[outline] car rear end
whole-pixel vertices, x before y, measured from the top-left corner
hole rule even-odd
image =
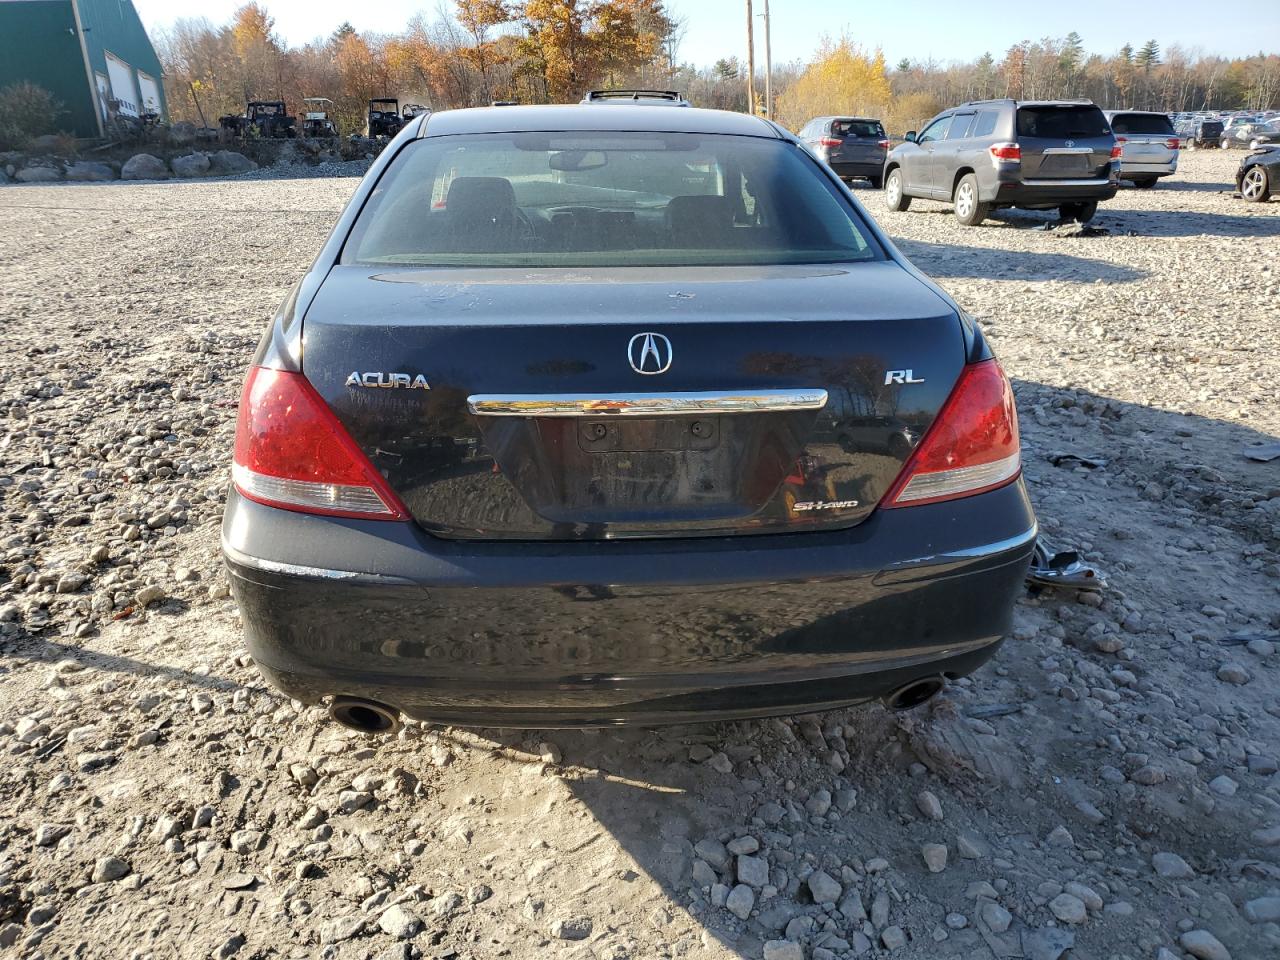
[[[989,151],[996,174],[994,203],[1034,209],[1047,209],[1065,205],[1095,203],[1111,199],[1117,191],[1121,151],[1102,111],[1092,103],[1016,103],[1009,140],[991,145]]]
[[[879,186],[890,143],[879,120],[864,118],[836,118],[830,122],[826,131],[818,143],[818,153],[839,177],[845,180],[864,178],[870,180],[874,186]]]
[[[1169,176],[1176,172],[1181,143],[1170,118],[1165,114],[1141,111],[1107,113],[1116,142],[1121,148],[1120,177],[1140,185],[1154,184],[1159,178]]]
[[[474,111],[433,114],[422,139],[401,135],[368,174],[316,264],[265,336],[242,397],[223,547],[251,651],[267,678],[306,703],[333,697],[430,720],[498,726],[588,725],[790,713],[935,687],[986,662],[1007,630],[1037,529],[1021,480],[1016,418],[1009,384],[969,319],[905,263],[825,169],[769,124],[684,108],[583,108],[585,115],[508,107],[505,132],[485,132]]]
[[[1217,120],[1209,120],[1196,123],[1194,138],[1194,146],[1199,147],[1217,147],[1221,145],[1225,128],[1224,124]]]

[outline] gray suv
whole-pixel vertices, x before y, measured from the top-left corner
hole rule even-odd
[[[880,189],[889,142],[880,121],[873,118],[845,117],[820,117],[809,121],[798,135],[841,179],[847,181],[857,178],[866,178],[874,189]]]
[[[1056,208],[1064,220],[1089,221],[1095,215],[1098,202],[1111,199],[1117,193],[1121,151],[1102,111],[1090,101],[1035,101],[994,100],[968,103],[946,111],[930,121],[920,133],[907,132],[906,141],[890,152],[885,162],[884,185],[886,203],[890,210],[905,211],[913,197],[953,202],[957,219],[967,225],[978,225],[995,209],[1006,207],[1043,210]]]

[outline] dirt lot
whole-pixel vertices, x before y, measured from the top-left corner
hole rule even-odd
[[[0,187],[0,747],[0,945],[21,957],[660,958],[1006,957],[1249,960],[1280,955],[1280,464],[1248,461],[1246,447],[1280,437],[1280,202],[1253,207],[1229,196],[1237,153],[1187,154],[1180,175],[1152,191],[1125,190],[1097,219],[1110,236],[1066,238],[1029,213],[966,230],[936,203],[886,215],[877,195],[858,191],[911,257],[981,318],[1017,387],[1029,484],[1045,530],[1107,571],[1106,593],[1029,596],[1018,607],[1015,634],[991,665],[919,714],[890,715],[877,706],[791,720],[640,731],[529,735],[410,726],[389,742],[358,738],[267,690],[244,652],[218,561],[217,534],[240,377],[265,320],[314,253],[355,179]],[[1055,459],[1061,453],[1105,460],[1094,468]]]

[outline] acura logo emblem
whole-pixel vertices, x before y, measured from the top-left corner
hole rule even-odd
[[[631,368],[639,374],[652,375],[664,373],[670,368],[673,358],[673,351],[669,339],[661,334],[646,332],[637,334],[630,339],[628,346],[628,358]]]

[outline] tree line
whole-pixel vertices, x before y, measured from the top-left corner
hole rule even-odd
[[[171,118],[215,126],[219,115],[240,112],[248,99],[282,99],[297,112],[306,96],[334,100],[333,114],[344,134],[362,128],[369,98],[390,96],[444,110],[508,99],[524,103],[574,102],[588,89],[617,85],[679,89],[697,106],[748,111],[745,65],[732,54],[704,67],[680,62],[681,22],[658,0],[455,0],[431,18],[417,16],[396,33],[361,33],[346,23],[330,35],[296,47],[283,43],[265,6],[250,1],[225,26],[203,19],[182,19],[157,36]],[[1234,59],[1191,53],[1174,46],[1163,52],[1155,39],[1106,56],[1086,51],[1083,38],[1077,33],[1013,45],[998,58],[989,53],[969,62],[946,63],[905,59],[890,67],[879,51],[862,47],[849,36],[823,40],[810,61],[776,65],[773,76],[774,104],[763,104],[758,77],[756,112],[771,106],[775,117],[794,130],[817,114],[852,113],[880,116],[890,132],[900,133],[959,101],[1007,96],[1025,99],[1087,97],[1105,107],[1180,111],[1202,109],[1270,109],[1280,107],[1280,55],[1266,54]]]

